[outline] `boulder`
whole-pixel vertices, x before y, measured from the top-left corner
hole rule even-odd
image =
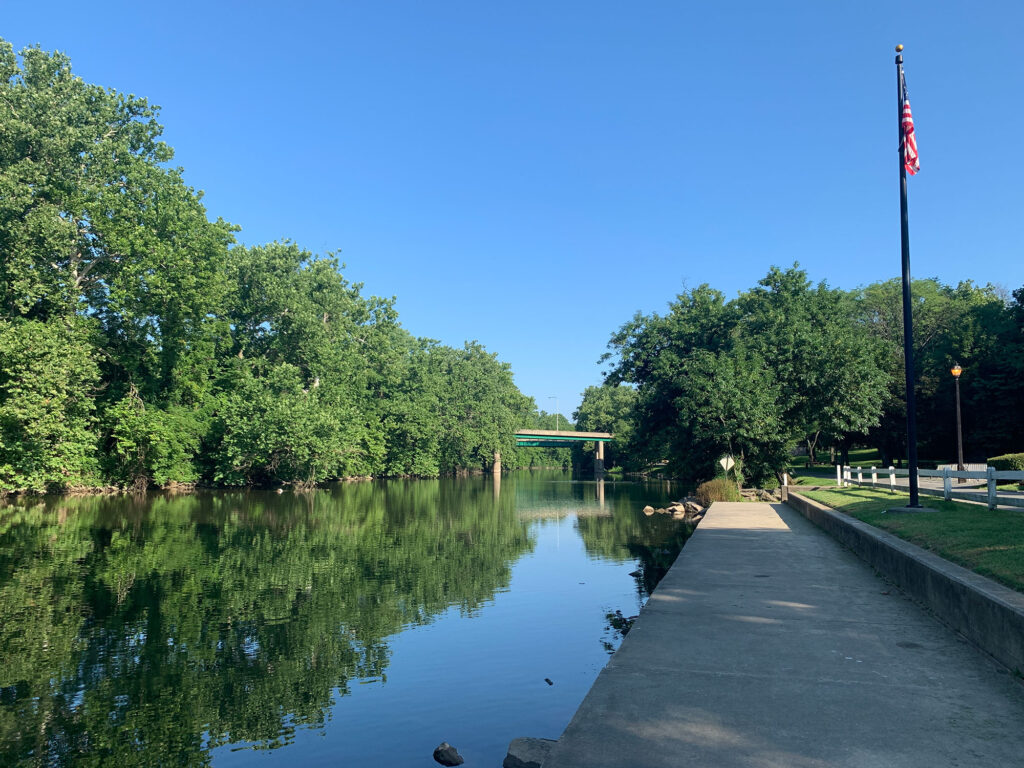
[[[686,510],[692,515],[704,515],[704,508],[698,502],[687,500],[683,503]]]
[[[433,757],[435,761],[444,766],[457,766],[463,764],[464,760],[454,747],[447,742],[443,742],[433,751]]]
[[[648,505],[643,508],[643,513],[647,516],[651,516],[655,513],[655,509],[652,506]]]
[[[502,768],[542,768],[544,761],[557,741],[543,738],[516,738],[510,743],[507,754],[502,764]]]

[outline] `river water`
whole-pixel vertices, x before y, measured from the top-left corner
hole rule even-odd
[[[558,471],[476,478],[352,483],[307,493],[235,491],[171,495],[28,499],[0,507],[0,766],[341,766],[435,766],[431,751],[443,740],[457,746],[468,767],[499,767],[510,739],[520,736],[558,737],[621,638],[622,618],[634,615],[681,548],[689,530],[674,521],[640,512],[645,504],[665,506],[671,490],[660,484],[579,482]]]

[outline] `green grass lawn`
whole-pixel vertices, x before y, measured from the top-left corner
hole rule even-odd
[[[829,470],[834,474],[836,465],[830,462],[828,451],[818,451],[817,456],[817,464],[813,467],[808,467],[808,456],[794,456],[789,459],[790,465],[797,473],[808,472],[817,472],[823,470]],[[872,466],[883,468],[879,451],[874,448],[860,448],[849,450],[849,465],[854,468],[860,466],[866,469]],[[943,462],[933,459],[919,459],[919,467],[923,469],[933,469]]]
[[[790,475],[790,483],[796,485],[814,485],[814,486],[835,484],[835,470],[813,468],[800,470],[799,475]]]
[[[853,487],[826,491],[800,491],[806,496],[931,551],[949,560],[1024,593],[1024,511],[989,510],[984,506],[926,497],[921,500],[923,504],[937,510],[933,512],[886,514],[884,510],[909,503],[907,494],[864,488]]]

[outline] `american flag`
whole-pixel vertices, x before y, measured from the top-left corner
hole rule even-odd
[[[908,94],[901,69],[902,115],[901,119],[902,139],[902,152],[904,165],[909,175],[914,175],[920,170],[920,166],[914,126]]]

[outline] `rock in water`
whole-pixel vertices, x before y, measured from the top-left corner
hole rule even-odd
[[[654,515],[655,511],[653,507],[647,504],[642,510],[645,515],[648,516]]]
[[[433,751],[433,757],[435,761],[444,766],[455,766],[463,764],[464,760],[454,747],[447,742],[443,742]]]
[[[503,768],[541,768],[551,749],[557,742],[553,740],[538,738],[516,738],[510,743],[507,754],[502,764]]]

